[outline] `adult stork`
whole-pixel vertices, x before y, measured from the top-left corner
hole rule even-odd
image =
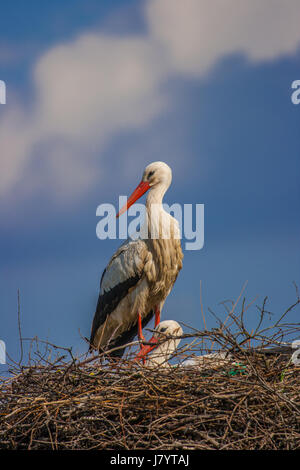
[[[112,257],[104,271],[100,283],[100,292],[91,330],[90,344],[92,348],[100,350],[115,350],[110,352],[110,356],[119,357],[123,355],[125,348],[121,348],[132,340],[137,333],[140,341],[144,341],[142,329],[155,315],[155,327],[159,324],[161,311],[165,301],[170,292],[182,266],[183,253],[181,248],[179,224],[176,219],[164,210],[162,203],[163,197],[171,183],[172,177],[172,172],[169,166],[163,162],[153,162],[145,168],[141,181],[117,215],[118,218],[147,191],[145,218],[145,224],[139,233],[143,234],[139,238],[126,240]],[[141,350],[138,357],[145,361],[145,357],[151,349],[141,344]],[[150,343],[156,343],[156,338],[152,336]]]

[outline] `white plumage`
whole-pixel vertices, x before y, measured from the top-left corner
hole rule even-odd
[[[156,366],[169,368],[170,366],[168,360],[176,351],[180,342],[180,337],[184,333],[181,327],[175,320],[167,320],[161,322],[156,328],[153,336],[158,342],[158,346],[149,354],[145,365],[149,367],[156,367]],[[232,360],[232,356],[226,352],[221,351],[217,352],[193,357],[177,364],[177,366],[191,368],[204,368],[208,367],[213,368],[218,368],[229,364]]]

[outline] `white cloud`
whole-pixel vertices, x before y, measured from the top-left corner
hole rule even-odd
[[[45,55],[38,63],[35,72],[35,78],[37,83],[39,106],[39,119],[46,132],[61,133],[71,138],[82,139],[98,136],[99,140],[109,136],[117,129],[143,126],[162,108],[158,87],[164,72],[164,67],[159,62],[159,57],[149,41],[133,37],[128,39],[97,35],[86,35],[80,36],[76,41],[69,44],[56,47]]]
[[[1,108],[0,133],[1,150],[0,157],[0,193],[1,197],[30,184],[34,187],[46,186],[62,200],[82,195],[97,179],[106,176],[100,174],[99,161],[106,145],[121,132],[146,127],[168,107],[168,98],[162,87],[169,77],[184,75],[190,77],[203,76],[221,57],[236,52],[242,52],[252,61],[270,60],[295,51],[300,42],[300,0],[152,0],[146,3],[145,16],[148,23],[148,34],[120,36],[105,34],[82,34],[73,41],[53,47],[38,60],[32,72],[35,88],[34,104],[29,112],[20,106]],[[29,172],[34,160],[38,158],[41,171]]]
[[[0,160],[0,195],[2,195],[14,188],[15,184],[21,180],[24,171],[29,161],[30,155],[34,141],[34,136],[35,128],[27,121],[24,113],[19,109],[12,109],[7,112],[0,122],[0,141],[1,145]],[[1,111],[5,114],[5,110],[1,106]]]
[[[273,59],[284,54],[293,53],[299,45],[300,39],[299,19],[300,15],[300,0],[157,0],[153,0],[148,3],[147,15],[151,34],[165,52],[170,64],[176,72],[192,75],[200,75],[206,72],[221,58],[225,55],[240,52],[244,53],[250,60],[257,61]]]
[[[85,190],[100,175],[95,172],[95,149],[100,154],[107,142],[120,131],[131,129],[137,129],[146,125],[165,107],[166,101],[159,88],[165,72],[165,66],[159,62],[160,56],[148,40],[133,37],[126,39],[108,36],[84,34],[72,42],[55,47],[42,56],[36,65],[33,74],[36,92],[36,102],[32,111],[26,112],[20,108],[9,110],[0,122],[0,139],[2,143],[1,154],[0,194],[4,194],[16,186],[21,186],[25,168],[38,157],[45,171],[34,175],[44,179],[53,195],[58,191],[61,198],[72,196]],[[39,186],[36,181],[32,181],[32,185]],[[38,146],[40,155],[35,155]]]

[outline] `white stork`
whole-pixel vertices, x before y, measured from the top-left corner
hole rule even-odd
[[[167,320],[159,323],[159,324],[155,329],[153,336],[157,344],[147,346],[151,351],[144,364],[149,367],[155,367],[157,366],[166,368],[170,367],[169,363],[167,362],[171,355],[175,353],[180,341],[183,331],[180,325],[175,320]],[[219,351],[217,352],[193,357],[177,364],[178,366],[192,368],[203,368],[207,367],[216,368],[226,365],[232,362],[232,356],[227,352]]]
[[[176,351],[180,342],[183,332],[181,327],[175,320],[167,320],[159,323],[154,332],[153,336],[155,344],[148,346],[150,352],[144,364],[148,367],[171,368],[168,360]],[[177,366],[195,369],[218,369],[225,366],[232,365],[237,366],[233,355],[227,351],[219,351],[199,356],[194,356],[175,365]],[[245,349],[244,354],[259,354],[267,356],[286,356],[292,359],[293,349],[292,344],[287,343],[283,343],[274,347],[264,347]]]
[[[147,234],[135,240],[129,239],[122,245],[112,257],[104,271],[100,283],[100,292],[92,326],[90,341],[91,347],[100,350],[119,348],[109,354],[115,357],[121,357],[125,351],[121,346],[128,344],[137,333],[140,341],[145,340],[141,330],[155,314],[155,327],[159,324],[161,311],[164,303],[171,290],[181,268],[183,256],[180,240],[180,233],[178,221],[164,210],[162,204],[163,197],[171,183],[172,177],[172,172],[169,166],[163,162],[153,162],[146,167],[141,181],[117,216],[122,214],[147,191],[145,230],[141,229],[141,233]],[[151,349],[150,345],[141,347],[138,357],[145,361],[145,357]],[[152,337],[150,343],[155,343],[156,339]]]

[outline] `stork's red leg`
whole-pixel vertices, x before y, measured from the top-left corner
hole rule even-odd
[[[145,341],[145,338],[142,331],[142,324],[141,315],[142,314],[138,313],[138,338],[140,342]],[[140,345],[141,350],[143,346],[140,343]]]
[[[154,327],[156,328],[160,322],[160,311],[158,307],[159,306],[155,306],[155,323]]]
[[[136,360],[142,359],[144,365],[145,363],[147,354],[157,347],[157,340],[154,336],[147,342],[152,344],[144,345],[140,344],[140,351],[137,355],[135,359]],[[145,341],[144,334],[143,336],[142,329],[142,322],[140,312],[138,315],[138,337],[140,341]],[[160,311],[156,305],[155,310],[155,329],[158,324],[159,324],[160,320]]]

